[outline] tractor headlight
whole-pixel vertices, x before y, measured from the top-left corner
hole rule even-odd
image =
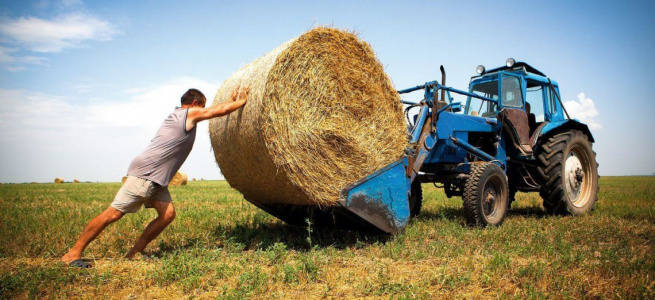
[[[485,71],[485,67],[483,65],[479,65],[476,69],[476,72],[479,74],[483,74]]]
[[[509,68],[510,68],[516,63],[515,59],[511,58],[508,58],[506,62],[506,66]]]

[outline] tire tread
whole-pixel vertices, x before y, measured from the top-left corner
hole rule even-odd
[[[565,200],[565,188],[561,174],[563,174],[564,152],[568,143],[575,137],[582,137],[589,143],[588,137],[578,130],[572,130],[556,134],[548,139],[546,142],[541,145],[537,157],[540,163],[537,168],[537,172],[540,178],[541,186],[539,193],[543,200],[543,205],[547,212],[560,215],[573,213],[568,210]],[[593,152],[593,164],[597,167],[595,152]],[[596,193],[595,197],[597,198],[598,185],[596,183]]]

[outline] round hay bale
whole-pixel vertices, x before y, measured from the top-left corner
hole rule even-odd
[[[123,176],[122,179],[122,183],[125,183],[127,179],[127,176]]]
[[[186,173],[181,171],[178,171],[173,177],[169,183],[169,185],[174,186],[186,185],[188,182],[188,177]]]
[[[79,183],[81,182],[77,179],[74,179],[73,183]]]
[[[224,117],[210,120],[210,137],[216,160],[224,176],[231,186],[240,191],[248,201],[259,203],[280,203],[328,206],[335,205],[343,187],[400,158],[408,140],[399,97],[370,46],[352,33],[331,28],[317,27],[280,46],[234,73],[223,83],[214,99],[214,104],[229,101],[231,93],[238,86],[249,87],[248,104],[239,111]]]
[[[60,177],[56,177],[58,178],[55,178],[54,183],[63,183],[64,181],[64,179]]]

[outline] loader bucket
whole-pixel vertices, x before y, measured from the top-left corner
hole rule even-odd
[[[341,191],[341,198],[336,206],[326,207],[319,207],[315,205],[271,204],[248,200],[256,206],[290,225],[307,226],[310,221],[312,226],[326,227],[373,232],[378,233],[394,234],[403,230],[409,219],[410,214],[408,200],[409,180],[406,175],[407,157],[396,161],[348,186]]]
[[[406,175],[406,168],[408,164],[408,158],[402,158],[373,173],[343,189],[340,204],[345,209],[353,214],[363,222],[372,225],[380,230],[390,234],[394,234],[403,230],[408,222],[410,215],[408,199],[410,189],[409,186],[409,179]]]

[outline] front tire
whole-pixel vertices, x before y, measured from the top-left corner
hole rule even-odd
[[[508,188],[507,177],[500,167],[492,163],[477,163],[471,165],[471,170],[470,175],[465,184],[464,192],[462,197],[464,204],[466,220],[469,225],[483,227],[501,225],[508,210]]]
[[[541,178],[540,194],[543,199],[544,208],[551,214],[574,215],[582,215],[591,211],[597,198],[598,182],[597,164],[592,146],[586,135],[579,131],[573,130],[554,135],[542,144],[538,156],[540,164],[537,169]]]

